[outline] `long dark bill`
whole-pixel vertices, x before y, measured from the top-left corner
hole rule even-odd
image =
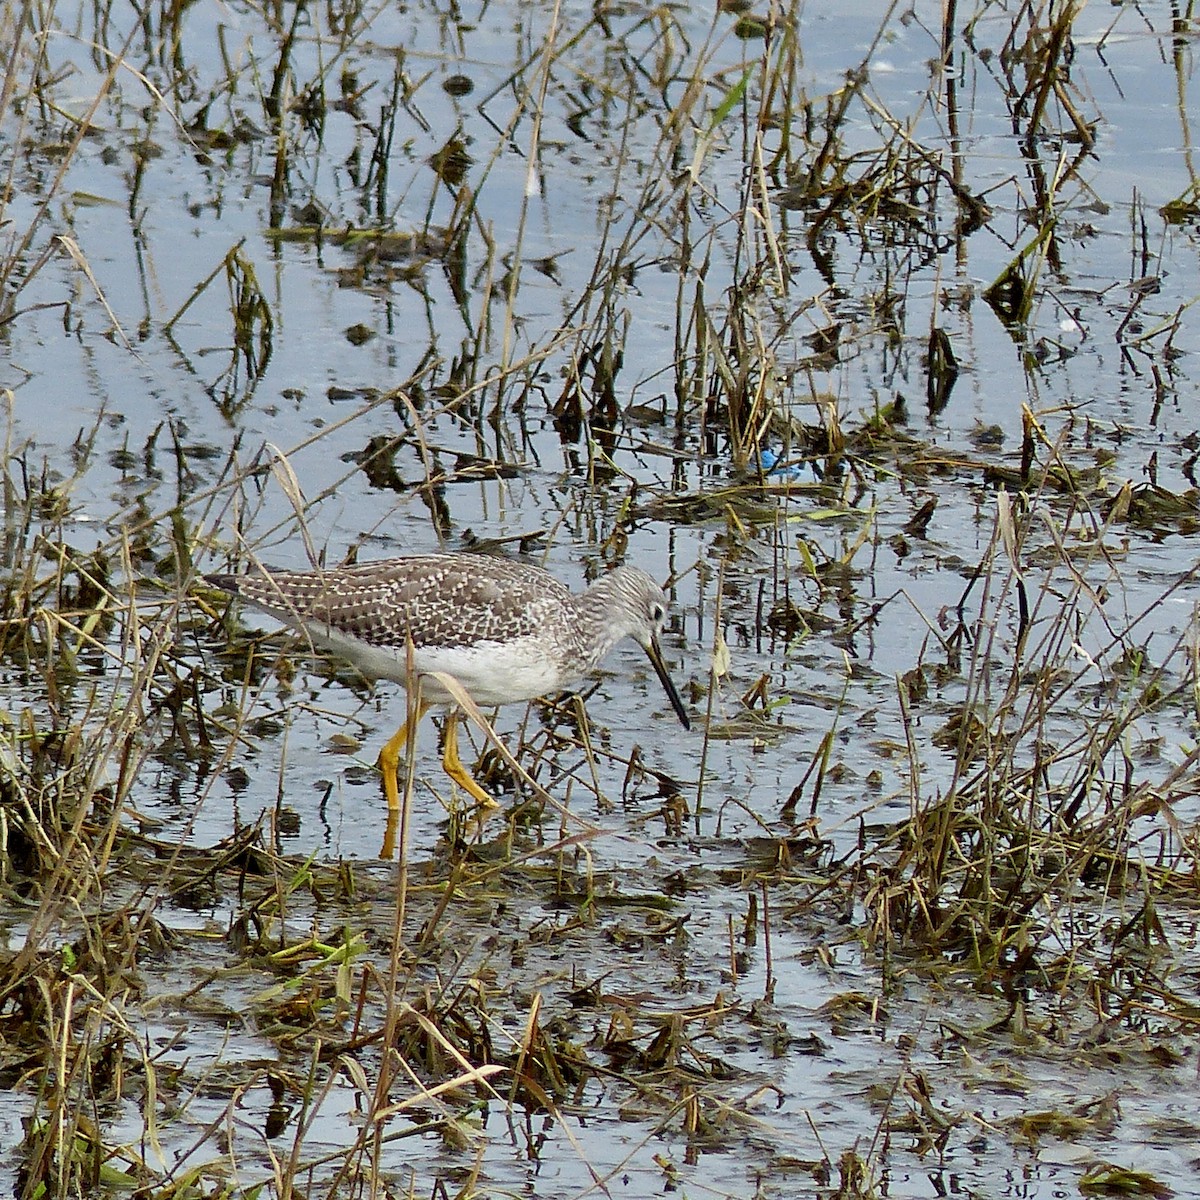
[[[675,685],[669,674],[663,658],[661,648],[657,638],[652,638],[645,648],[648,657],[663,687],[678,718],[685,729],[690,729],[691,725],[690,719]]]

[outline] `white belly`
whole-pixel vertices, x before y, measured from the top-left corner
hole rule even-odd
[[[428,675],[435,671],[453,676],[479,705],[488,706],[527,700],[566,689],[581,679],[578,671],[546,656],[544,642],[531,637],[512,641],[479,643],[470,647],[414,649],[412,667],[421,680],[421,698],[436,704],[453,702],[444,689]],[[408,666],[404,649],[380,649],[347,638],[336,631],[324,628],[311,631],[314,644],[347,659],[367,678],[386,678],[407,686]]]

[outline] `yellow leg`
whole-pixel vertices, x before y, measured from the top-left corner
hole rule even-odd
[[[395,810],[389,809],[388,811],[383,844],[379,852],[379,859],[387,861],[394,859],[396,853],[397,837],[400,813]]]
[[[447,776],[470,795],[482,808],[499,808],[499,803],[486,793],[467,771],[459,758],[457,747],[457,731],[460,714],[457,708],[452,708],[448,715],[445,733],[443,757],[443,768]]]
[[[398,783],[398,765],[401,752],[405,748],[408,737],[408,723],[406,720],[380,751],[379,761],[388,808],[393,812],[398,811],[400,807]],[[417,704],[413,718],[414,731],[428,709],[428,705],[422,702]]]

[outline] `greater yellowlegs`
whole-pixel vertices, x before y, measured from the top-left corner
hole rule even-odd
[[[300,631],[317,648],[329,650],[352,663],[365,677],[391,679],[407,686],[411,673],[420,679],[417,722],[431,705],[449,705],[442,764],[447,775],[483,806],[496,804],[464,768],[457,752],[457,713],[453,697],[434,676],[450,675],[478,705],[489,706],[528,700],[571,688],[588,675],[618,642],[629,636],[643,647],[683,727],[690,728],[689,716],[664,663],[659,640],[668,605],[663,589],[644,571],[624,565],[608,572],[581,594],[574,594],[545,569],[512,560],[462,553],[404,557],[321,571],[287,571],[262,568],[245,575],[211,574],[206,580]],[[405,721],[380,752],[380,765],[389,810],[399,809],[397,765],[409,731]]]

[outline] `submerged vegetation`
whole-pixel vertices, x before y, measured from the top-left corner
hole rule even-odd
[[[1194,1175],[1199,693],[1192,542],[1200,520],[1200,427],[1184,365],[1197,352],[1195,270],[1200,211],[1187,104],[1200,16],[1191,7],[1012,2],[839,5],[502,5],[48,7],[0,0],[0,337],[4,337],[0,563],[0,1187],[26,1200],[122,1193],[141,1197],[735,1195],[1185,1194]],[[474,727],[476,774],[504,811],[481,824],[439,787],[429,746],[410,761],[397,860],[377,858],[385,819],[371,750],[405,703],[283,637],[249,632],[201,574],[260,561],[331,562],[440,547],[516,555],[589,577],[627,557],[668,582],[676,603],[666,639],[698,729],[680,737],[645,680],[615,671],[588,705],[567,698]]]

